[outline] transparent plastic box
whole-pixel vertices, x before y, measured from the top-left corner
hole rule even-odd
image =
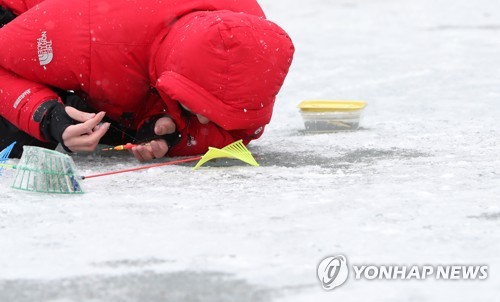
[[[304,122],[306,131],[313,133],[321,133],[343,131],[352,131],[358,129],[361,121],[363,111],[366,106],[366,102],[360,101],[319,100],[306,100],[299,104],[300,111]]]

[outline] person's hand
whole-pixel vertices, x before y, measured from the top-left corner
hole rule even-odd
[[[131,151],[136,158],[137,159],[142,162],[151,160],[155,158],[160,158],[165,156],[168,152],[169,148],[165,140],[161,139],[151,141],[147,144],[137,146],[132,148]],[[165,135],[170,134],[175,132],[176,128],[175,124],[171,118],[167,117],[162,117],[156,121],[154,129],[155,135]]]
[[[97,114],[80,111],[67,105],[65,108],[67,114],[74,120],[81,123],[74,125],[72,125],[66,128],[62,135],[64,145],[73,152],[84,151],[94,151],[101,138],[103,137],[110,127],[110,123],[100,124],[105,115],[105,112],[100,112]]]

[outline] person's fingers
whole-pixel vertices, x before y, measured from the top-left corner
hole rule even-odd
[[[167,117],[162,117],[156,121],[154,130],[156,135],[164,135],[174,133],[176,129],[176,126],[174,122],[171,118]]]
[[[62,137],[65,144],[67,140],[71,138],[75,138],[86,134],[90,136],[93,132],[93,129],[100,123],[103,118],[105,114],[104,112],[100,112],[92,118],[82,123],[70,126],[63,132],[63,136]]]
[[[81,136],[85,134],[89,134],[92,133],[92,129],[88,129],[82,124],[76,124],[78,125],[74,125],[67,127],[67,129],[63,132],[62,137],[63,140],[66,145],[70,141],[80,137]]]
[[[106,123],[99,126],[98,127],[96,131],[95,131],[91,134],[87,136],[82,136],[81,139],[82,140],[80,143],[81,147],[79,151],[85,151],[89,152],[94,151],[98,144],[100,140],[106,133],[109,129],[110,125],[109,123]]]
[[[151,150],[155,158],[161,158],[165,156],[168,150],[168,146],[165,140],[161,139],[156,141],[151,141],[150,144]]]
[[[132,152],[132,153],[136,159],[140,161],[140,162],[144,162],[145,161],[144,159],[137,149],[137,147],[135,147],[131,149],[130,152]]]
[[[129,150],[139,161],[143,162],[152,160],[156,158],[160,158],[165,156],[168,150],[168,144],[163,140],[152,141],[146,145],[140,145],[136,146]]]
[[[96,114],[94,113],[90,113],[81,111],[75,108],[70,106],[66,106],[65,109],[66,113],[73,119],[79,122],[84,122],[94,117],[95,117]]]
[[[85,125],[89,130],[90,128],[92,132],[92,128],[93,129],[101,122],[105,115],[105,112],[100,112],[97,114],[92,118],[84,122],[83,125]]]
[[[133,152],[135,157],[141,162],[148,161],[152,160],[154,157],[153,153],[145,146],[140,145],[133,148],[132,147],[132,152]]]
[[[68,136],[65,140],[64,138],[64,143],[70,150],[75,151],[94,151],[101,138],[102,138],[109,129],[110,125],[109,123],[106,123],[95,128],[97,129],[89,135],[82,135]],[[67,130],[74,130],[69,128],[71,127],[75,127],[79,125],[69,126]],[[66,130],[63,134],[63,138],[66,132]]]
[[[89,135],[89,138],[93,139],[98,143],[100,140],[106,133],[109,129],[110,127],[110,123],[104,123],[104,124],[96,126],[94,129],[95,129],[92,134]]]

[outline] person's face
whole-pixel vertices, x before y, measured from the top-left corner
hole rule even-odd
[[[186,106],[181,103],[179,104],[186,110],[196,115],[197,118],[201,124],[206,124],[210,122],[210,120],[204,116],[200,114],[197,114],[193,112]]]

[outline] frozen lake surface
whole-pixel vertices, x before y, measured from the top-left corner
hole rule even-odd
[[[252,167],[232,161],[219,161],[194,172],[187,164],[82,181],[85,195],[59,196],[22,192],[10,188],[14,171],[5,170],[0,179],[0,301],[215,301],[495,301],[500,297],[500,171],[500,2],[493,0],[343,0],[261,0],[267,15],[291,33],[297,49],[294,64],[276,103],[274,118],[263,137],[248,147],[262,167]],[[352,264],[439,265],[489,265],[488,280],[358,281],[351,276],[347,283],[331,292],[324,292],[316,275],[317,264],[327,256],[344,254]],[[368,102],[360,131],[314,135],[306,134],[297,106],[304,99],[350,99]],[[139,165],[125,154],[73,156],[79,171],[85,175]]]

